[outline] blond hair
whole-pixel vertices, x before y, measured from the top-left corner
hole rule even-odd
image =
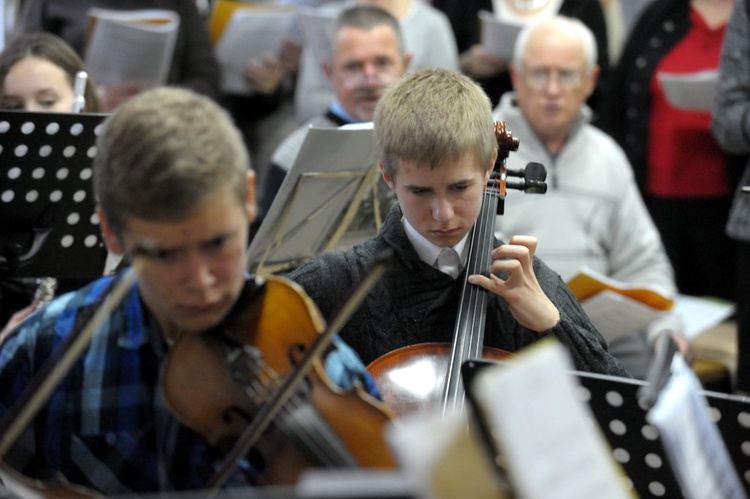
[[[375,135],[380,158],[387,173],[392,176],[396,174],[398,160],[407,160],[436,168],[449,161],[456,160],[468,153],[473,154],[481,169],[486,168],[498,146],[494,131],[494,124],[490,99],[478,84],[466,76],[454,71],[434,68],[422,70],[403,77],[390,86],[378,103],[374,116]]]
[[[229,185],[239,201],[244,202],[247,195],[247,173],[250,167],[250,160],[243,140],[228,114],[212,100],[185,89],[161,87],[138,94],[121,105],[104,121],[104,129],[97,141],[97,153],[94,160],[94,188],[100,207],[115,232],[121,234],[129,218],[134,217],[152,221],[183,219],[209,195]]]

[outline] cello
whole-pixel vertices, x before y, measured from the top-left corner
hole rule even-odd
[[[471,359],[488,358],[498,360],[506,359],[514,354],[504,350],[483,345],[488,291],[464,279],[452,343],[422,343],[403,347],[392,351],[372,361],[367,367],[379,388],[386,403],[397,416],[407,414],[423,407],[439,405],[443,412],[463,408],[464,392],[460,369],[464,362]],[[546,171],[543,165],[531,162],[524,170],[508,170],[504,165],[509,153],[518,149],[519,141],[508,131],[504,122],[495,122],[494,130],[498,145],[498,155],[489,181],[484,190],[481,210],[470,235],[467,274],[485,274],[491,263],[491,251],[494,246],[494,216],[504,213],[504,201],[507,187],[531,193],[546,193]],[[507,176],[517,177],[518,180],[508,181]],[[417,387],[411,380],[420,380]]]

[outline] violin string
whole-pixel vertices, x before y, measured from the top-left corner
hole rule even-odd
[[[249,397],[253,400],[265,400],[269,399],[273,391],[273,383],[277,384],[278,379],[275,371],[269,368],[263,363],[264,368],[260,369],[258,363],[254,363],[253,370],[256,375],[242,382]],[[282,417],[287,420],[291,419],[301,406],[298,396],[295,395],[282,407],[281,412]],[[309,445],[311,451],[323,461],[328,462],[329,458],[323,454],[323,450],[311,448],[315,445]],[[316,440],[309,436],[300,439],[307,445]],[[280,428],[290,428],[291,425],[278,424]],[[260,380],[261,378],[272,381],[270,384]],[[306,426],[299,426],[304,429]]]
[[[282,408],[282,415],[287,424],[282,423],[279,427],[296,430],[294,436],[304,444],[312,455],[316,456],[324,466],[335,466],[345,464],[350,464],[354,460],[349,456],[344,454],[345,450],[341,446],[331,445],[330,428],[312,411],[305,411],[304,407],[310,407],[310,403],[295,393]],[[258,362],[251,362],[250,371],[252,375],[242,380],[243,385],[251,400],[268,400],[273,393],[274,385],[279,386],[279,374],[261,359],[254,359]],[[304,421],[300,421],[302,417],[306,417]]]
[[[316,411],[305,411],[304,408],[311,407],[311,403],[299,395],[295,395],[290,400],[285,409],[286,415],[299,420],[304,414],[309,416],[305,422],[296,426],[304,431],[297,430],[297,436],[307,445],[314,455],[321,459],[329,466],[343,465],[345,464],[354,465],[353,459],[346,448],[338,441],[338,437],[333,438],[332,431]],[[271,368],[264,363],[266,370],[276,374]],[[311,428],[310,422],[315,423]]]

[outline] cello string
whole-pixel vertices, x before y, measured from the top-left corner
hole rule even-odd
[[[456,325],[446,377],[446,383],[443,393],[443,411],[452,406],[459,409],[463,402],[463,393],[460,369],[464,360],[483,357],[483,343],[487,292],[481,287],[464,283],[460,300]],[[489,254],[487,249],[491,248],[494,226],[494,218],[497,206],[495,194],[487,187],[483,192],[482,207],[472,230],[467,267],[467,275],[475,273],[486,274],[489,267]]]

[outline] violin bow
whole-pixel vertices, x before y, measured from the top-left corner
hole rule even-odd
[[[253,420],[244,431],[227,456],[221,468],[217,471],[209,485],[210,497],[223,485],[236,465],[256,444],[286,402],[291,398],[295,389],[307,374],[314,360],[319,357],[330,344],[334,336],[348,321],[354,312],[384,272],[387,264],[391,257],[391,252],[379,256],[374,260],[369,271],[365,277],[358,285],[328,326],[319,336],[292,372],[286,378],[270,399],[262,406]]]

